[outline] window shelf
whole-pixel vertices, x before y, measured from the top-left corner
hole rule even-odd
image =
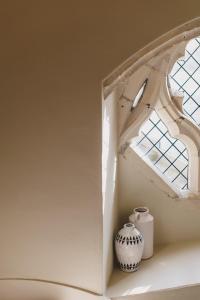
[[[128,296],[171,289],[179,288],[187,286],[200,284],[200,241],[191,241],[189,242],[185,242],[163,246],[156,249],[154,256],[150,259],[142,261],[139,270],[133,273],[125,273],[116,268],[113,271],[107,291],[107,297],[117,297]]]

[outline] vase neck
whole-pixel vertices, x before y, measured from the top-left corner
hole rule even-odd
[[[139,207],[134,209],[134,214],[137,214],[138,216],[138,214],[142,216],[145,216],[149,214],[149,209],[146,207]]]

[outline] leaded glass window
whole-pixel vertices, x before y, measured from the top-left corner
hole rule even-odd
[[[188,189],[188,155],[187,150],[185,146],[181,141],[170,136],[169,132],[167,128],[161,120],[158,115],[154,110],[149,118],[143,125],[137,138],[135,138],[131,146],[137,153],[151,164],[161,173],[167,178],[169,182],[174,184],[178,189]]]
[[[199,126],[200,126],[200,37],[192,39],[188,44],[185,50],[185,57],[178,59],[176,63],[175,63],[169,76],[169,81],[172,92],[177,90],[183,92],[184,97],[183,102],[183,112]]]

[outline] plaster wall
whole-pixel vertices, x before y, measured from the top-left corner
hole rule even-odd
[[[103,167],[103,255],[104,273],[103,271],[104,279],[104,285],[105,289],[112,271],[113,267],[113,236],[116,231],[117,223],[118,206],[117,191],[117,126],[117,105],[114,91],[103,103],[103,157],[102,155],[103,163],[102,161]]]
[[[56,285],[51,283],[45,282],[26,280],[0,280],[0,295],[1,299],[8,300],[28,300],[26,299],[33,300],[67,300],[71,299],[82,300],[106,300],[102,295],[102,297],[79,290],[72,288],[60,285]]]
[[[101,175],[101,80],[128,57],[146,44],[167,31],[184,22],[197,16],[199,9],[199,0],[183,1],[177,0],[161,1],[157,0],[145,1],[90,1],[54,1],[50,0],[38,1],[5,1],[0,2],[0,34],[1,38],[0,57],[1,70],[0,75],[1,88],[0,93],[0,232],[1,241],[0,277],[38,278],[58,281],[92,290],[98,293],[102,293],[102,210]],[[142,184],[137,176],[135,183]],[[145,199],[146,195],[140,194],[141,200]]]

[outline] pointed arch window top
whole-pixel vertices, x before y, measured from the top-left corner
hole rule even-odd
[[[147,164],[150,168],[146,167],[147,177],[159,186],[163,185],[164,189],[168,186],[170,193],[173,192],[172,197],[183,198],[200,198],[200,157],[199,153],[200,145],[199,132],[200,122],[200,18],[196,21],[184,25],[171,33],[140,50],[106,78],[103,82],[103,94],[105,101],[111,94],[116,100],[118,124],[118,145],[119,153],[124,158],[134,161],[138,157],[131,153],[136,152]],[[140,165],[145,169],[145,164]],[[148,78],[148,84],[144,81]],[[130,148],[136,151],[133,152]]]

